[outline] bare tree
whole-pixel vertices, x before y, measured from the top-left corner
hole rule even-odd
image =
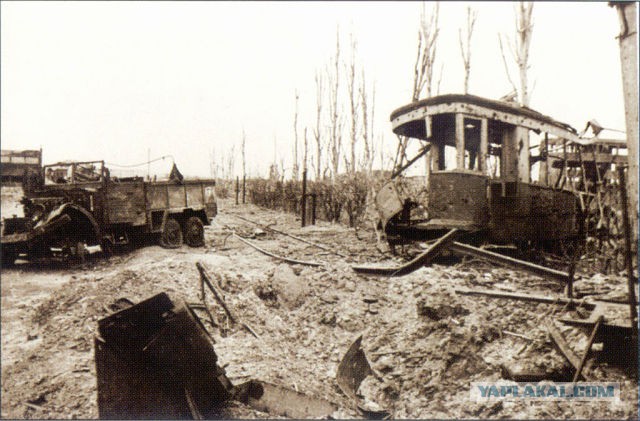
[[[294,130],[294,149],[293,156],[292,179],[297,181],[299,172],[298,159],[298,133],[297,129],[298,123],[298,103],[299,97],[297,89],[295,92],[295,107],[294,122],[293,126]]]
[[[316,144],[316,181],[320,180],[322,169],[322,142],[321,135],[322,109],[323,87],[323,82],[321,72],[316,72],[315,78],[316,88],[316,125],[314,131],[314,136]]]
[[[336,47],[335,56],[330,66],[327,70],[327,79],[329,83],[329,98],[330,136],[330,143],[329,147],[332,176],[334,179],[338,174],[342,144],[342,131],[343,121],[340,115],[339,109],[340,65],[340,50],[339,27],[336,33]]]
[[[215,179],[216,177],[217,179],[217,163],[215,162],[216,156],[215,151],[215,147],[212,147],[210,153],[209,153],[210,173],[211,177]]]
[[[227,178],[229,179],[233,178],[235,171],[235,145],[231,145],[231,147],[228,153],[227,160]]]
[[[303,171],[307,172],[308,158],[308,144],[307,131],[307,127],[305,127],[304,132],[304,140],[303,161]]]
[[[244,130],[243,128],[242,133],[241,153],[242,155],[242,174],[243,178],[246,177],[246,135]]]
[[[364,68],[361,72],[360,94],[362,113],[362,134],[364,153],[363,167],[369,176],[372,171],[373,160],[375,153],[375,145],[371,137],[374,133],[373,130],[375,106],[375,84],[372,89],[372,97],[371,106],[368,105],[368,98],[366,88],[366,81]],[[369,119],[371,120],[371,125],[369,128]],[[369,118],[369,112],[371,114]]]
[[[465,41],[463,44],[463,37],[462,28],[459,29],[459,44],[464,66],[465,75],[464,82],[464,93],[467,94],[469,89],[469,81],[471,66],[471,41],[476,20],[477,12],[469,7],[466,8],[467,16],[467,23],[465,37]]]
[[[428,21],[423,2],[423,7],[421,15],[420,28],[418,34],[418,50],[414,70],[413,101],[417,101],[423,92],[427,98],[431,96],[433,69],[436,58],[437,46],[437,40],[439,33],[438,21],[439,19],[439,2],[436,2],[434,8],[431,12]]]
[[[534,4],[533,2],[519,2],[516,7],[516,32],[515,43],[511,41],[509,37],[505,36],[510,52],[516,63],[519,69],[520,83],[519,89],[517,88],[510,75],[503,47],[502,37],[499,33],[499,43],[503,61],[508,78],[515,91],[518,92],[519,102],[521,106],[529,106],[531,93],[528,88],[529,51],[533,29],[533,22],[532,15]]]
[[[438,21],[439,23],[439,2],[436,2],[428,17],[423,3],[418,34],[418,44],[416,60],[414,67],[414,77],[412,95],[412,101],[418,101],[424,92],[424,97],[430,97],[432,93],[433,75],[433,69],[436,61],[437,43],[439,32]],[[409,138],[398,136],[398,144],[394,160],[394,168],[400,168],[407,159],[406,151]]]
[[[379,138],[379,149],[380,167],[382,171],[385,167],[385,160],[384,139],[384,135],[380,133]]]
[[[352,32],[351,36],[351,54],[350,61],[347,66],[347,74],[348,78],[347,85],[350,109],[351,116],[350,135],[350,153],[351,151],[350,163],[345,161],[347,172],[355,173],[356,169],[356,149],[357,139],[358,117],[358,110],[359,106],[356,96],[356,68],[355,59],[357,44]]]

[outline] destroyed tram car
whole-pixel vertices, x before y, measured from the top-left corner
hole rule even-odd
[[[145,182],[142,177],[119,178],[110,176],[110,172],[102,161],[61,163],[43,166],[39,173],[30,173],[23,182],[24,195],[22,202],[25,216],[4,219],[2,230],[2,266],[12,265],[18,257],[27,259],[76,256],[83,257],[89,246],[101,246],[103,251],[108,253],[115,247],[126,245],[154,235],[163,247],[170,248],[180,247],[184,243],[194,247],[204,245],[204,225],[209,225],[217,210],[214,180],[183,180],[181,176],[163,181]]]
[[[391,113],[392,132],[413,142],[419,141],[417,154],[398,167],[389,181],[378,191],[375,201],[385,235],[391,246],[412,241],[426,241],[440,237],[453,228],[463,232],[469,241],[488,241],[493,243],[556,249],[563,242],[579,238],[582,217],[578,195],[562,187],[563,168],[556,168],[549,153],[550,146],[578,141],[579,135],[572,127],[525,107],[516,104],[468,95],[442,95],[414,102]],[[409,168],[423,164],[425,171],[419,176],[403,176]],[[538,177],[533,182],[532,173]]]

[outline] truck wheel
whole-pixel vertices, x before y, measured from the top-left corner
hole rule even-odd
[[[204,227],[202,221],[197,217],[194,216],[187,219],[185,226],[185,230],[184,235],[186,244],[192,247],[200,247],[204,245]]]
[[[2,253],[1,260],[2,267],[10,267],[14,266],[17,255],[18,254],[13,251],[9,250],[3,250]]]
[[[183,235],[181,227],[179,223],[176,219],[172,218],[168,218],[166,222],[162,233],[160,239],[160,244],[162,247],[171,249],[174,248],[179,248],[183,243]]]

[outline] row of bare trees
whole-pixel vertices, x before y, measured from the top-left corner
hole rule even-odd
[[[358,62],[358,43],[354,34],[350,33],[347,51],[343,51],[340,31],[337,27],[334,52],[324,65],[315,72],[315,121],[304,125],[302,141],[298,106],[301,99],[298,89],[295,90],[295,111],[293,121],[294,134],[291,173],[292,179],[299,180],[302,169],[311,169],[316,180],[333,178],[343,171],[350,174],[360,171],[371,173],[378,152],[380,167],[385,167],[382,133],[374,132],[375,94],[375,82],[368,85],[364,66]],[[516,28],[514,38],[504,34],[497,34],[507,78],[520,105],[529,106],[531,92],[528,87],[529,49],[533,27],[533,2],[521,2],[516,5],[515,16]],[[428,10],[423,3],[418,30],[417,54],[413,70],[413,85],[411,101],[416,101],[439,93],[444,66],[441,64],[437,81],[435,77],[439,32],[439,2],[435,2]],[[472,41],[477,14],[470,6],[466,8],[466,26],[458,29],[460,51],[464,68],[463,93],[468,93],[472,65],[471,61]],[[232,144],[228,152],[211,152],[211,172],[214,177],[232,178],[234,169],[234,148]],[[406,160],[407,139],[399,138],[393,164],[398,169]],[[504,47],[505,43],[519,71],[520,82],[518,87],[514,82]],[[246,167],[244,158],[242,175],[246,175]],[[243,143],[247,139],[243,133]],[[312,98],[301,98],[308,101]]]
[[[364,67],[359,59],[357,38],[353,33],[349,33],[346,49],[338,26],[336,34],[334,51],[323,66],[317,69],[314,76],[315,88],[315,98],[302,98],[297,88],[294,93],[295,109],[293,119],[293,136],[291,179],[297,181],[303,171],[318,182],[324,180],[334,187],[340,186],[352,192],[349,197],[330,191],[324,196],[333,198],[327,206],[334,210],[328,213],[339,216],[341,207],[345,207],[350,219],[356,218],[357,210],[371,200],[373,192],[372,183],[368,182],[372,177],[374,162],[378,153],[380,166],[385,167],[382,135],[375,132],[375,83],[368,83]],[[443,69],[442,64],[436,80],[436,66],[439,29],[439,3],[435,2],[427,9],[423,3],[418,32],[417,52],[413,72],[412,102],[439,93]],[[532,15],[533,3],[529,2],[516,5],[516,31],[515,42],[505,35],[499,34],[499,43],[508,80],[518,94],[521,105],[528,105],[530,96],[527,77],[529,48],[533,26]],[[460,52],[464,69],[464,92],[468,93],[472,64],[471,60],[472,41],[477,15],[476,11],[467,6],[466,13],[466,26],[458,30]],[[235,169],[233,163],[234,149],[232,145],[227,154],[221,153],[218,159],[219,164],[212,163],[212,173],[213,177],[232,178]],[[407,155],[408,139],[399,136],[396,152],[392,162],[395,169],[402,167],[409,159]],[[516,87],[511,76],[503,46],[503,38],[508,45],[520,73],[520,87]],[[299,102],[315,100],[315,112],[312,121],[305,124],[300,117]],[[278,167],[275,161],[269,171],[269,178],[284,180],[284,162]],[[243,130],[242,141],[242,174],[246,176],[246,158],[245,153],[246,137]],[[356,183],[364,180],[365,186],[349,186],[349,182]],[[363,173],[366,177],[355,177],[356,173]],[[425,162],[429,163],[430,157],[427,153]]]
[[[337,27],[334,53],[328,59],[326,64],[315,72],[315,112],[314,121],[304,129],[303,158],[300,166],[298,162],[298,153],[294,152],[294,168],[311,169],[316,180],[334,179],[342,172],[353,174],[358,171],[371,172],[376,150],[381,142],[381,136],[374,137],[375,83],[371,85],[367,84],[366,75],[363,64],[359,64],[357,40],[353,32],[349,36],[348,51],[343,51],[340,31]],[[297,126],[298,120],[298,111],[297,102],[299,98],[296,90],[296,109],[294,117],[295,142],[294,151],[298,150]],[[313,146],[310,145],[307,135],[308,131],[312,133]]]

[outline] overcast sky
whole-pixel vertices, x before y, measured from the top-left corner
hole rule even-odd
[[[210,153],[227,153],[233,143],[238,154],[235,167],[240,172],[240,138],[246,132],[248,173],[265,175],[274,157],[290,165],[293,140],[294,91],[299,90],[300,134],[305,126],[313,127],[315,100],[314,74],[326,65],[334,50],[337,27],[341,30],[343,47],[348,45],[350,32],[358,39],[357,55],[366,72],[367,81],[376,86],[375,135],[383,136],[390,154],[395,140],[389,124],[389,112],[410,102],[421,2],[284,2],[280,3],[208,2],[1,2],[1,140],[3,149],[36,149],[42,146],[45,164],[63,160],[98,160],[127,165],[164,155],[171,154],[184,174],[210,176]],[[535,3],[530,78],[533,89],[531,107],[581,130],[589,119],[595,118],[604,126],[625,130],[618,43],[619,24],[616,11],[605,2]],[[497,33],[513,34],[515,5],[506,2],[470,4],[478,13],[472,48],[470,93],[495,99],[511,91],[500,55]],[[463,71],[458,42],[458,28],[465,24],[465,2],[443,2],[440,6],[440,32],[436,74],[444,63],[440,93],[457,93],[463,90]]]

